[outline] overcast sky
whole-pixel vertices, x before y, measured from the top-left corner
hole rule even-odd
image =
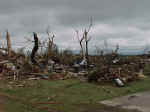
[[[107,41],[109,47],[113,49],[116,44],[119,44],[120,48],[120,52],[136,52],[140,50],[144,50],[150,43],[150,0],[0,0],[0,21],[1,45],[4,39],[4,32],[7,28],[11,34],[12,38],[12,42],[15,47],[19,47],[24,41],[25,43],[24,37],[32,38],[32,32],[38,32],[40,38],[46,38],[46,30],[49,25],[51,31],[56,34],[55,43],[58,44],[62,48],[67,48],[77,50],[80,48],[76,38],[75,28],[82,32],[84,28],[88,27],[89,23],[89,19],[92,15],[93,21],[93,25],[90,33],[88,34],[93,37],[90,43],[90,50],[95,49],[95,45],[100,47],[104,46],[104,41]]]

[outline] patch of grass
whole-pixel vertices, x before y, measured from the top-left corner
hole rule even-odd
[[[5,97],[4,99],[5,103],[4,101],[4,106],[5,112],[41,112],[39,109],[35,108],[34,108],[29,104],[22,103],[11,99]]]
[[[144,68],[144,74],[146,75],[150,75],[150,64],[146,64]]]
[[[81,81],[73,79],[67,80],[62,80],[52,81],[46,80],[30,81],[26,81],[26,83],[27,87],[19,88],[21,87],[9,87],[12,86],[5,83],[7,82],[0,82],[0,91],[4,94],[15,97],[14,99],[10,98],[7,102],[7,107],[11,107],[12,109],[7,109],[7,112],[19,112],[12,108],[16,108],[21,109],[20,112],[38,112],[37,110],[41,111],[40,110],[39,108],[43,108],[44,111],[41,112],[47,112],[51,110],[58,112],[89,112],[85,110],[87,110],[89,106],[87,105],[90,105],[90,109],[100,108],[101,109],[105,107],[104,105],[98,104],[96,104],[100,101],[112,98],[129,94],[133,93],[140,92],[147,90],[150,90],[150,86],[149,81],[150,83],[150,79],[148,76],[148,78],[134,82],[133,82],[122,88],[119,88],[114,85],[108,85],[94,84],[83,82],[79,82]],[[50,102],[51,101],[58,103],[56,104],[46,104],[46,102]],[[32,109],[33,104],[35,107],[36,103],[38,108]],[[45,104],[37,104],[37,103],[45,102]],[[16,100],[15,99],[15,98],[20,99],[20,101]],[[123,111],[116,111],[119,112],[127,112],[122,110]],[[112,112],[114,111],[109,111]]]

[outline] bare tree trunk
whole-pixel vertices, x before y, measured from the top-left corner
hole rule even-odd
[[[76,31],[78,40],[80,44],[82,55],[85,59],[86,57],[87,65],[89,64],[89,60],[88,47],[88,43],[91,39],[91,37],[88,37],[88,34],[91,29],[92,25],[92,17],[90,20],[90,24],[87,30],[86,28],[83,34],[83,36],[80,41],[79,37],[78,30]],[[84,48],[85,46],[85,55],[83,52],[84,49],[83,48],[82,43],[83,39],[85,43]]]
[[[33,35],[34,33],[34,48],[32,49],[31,58],[32,63],[37,64],[37,61],[35,59],[35,55],[38,50],[39,46],[38,45],[38,40],[37,33],[34,32]]]
[[[82,43],[80,43],[81,49],[81,53],[82,59],[84,57],[84,53]]]
[[[8,52],[7,50],[8,54],[8,57],[12,56],[11,55],[11,44],[9,32],[7,30],[6,34],[7,44],[7,48]]]
[[[89,60],[88,49],[88,42],[86,42],[86,54],[87,64],[89,64]]]
[[[88,34],[91,29],[92,25],[92,19],[91,17],[89,28],[87,29],[85,29],[84,34],[85,42],[86,46],[85,44],[86,51],[85,56],[86,54],[87,65],[89,65],[89,60],[88,47],[88,43],[91,39],[91,37],[88,37]]]
[[[47,55],[46,64],[48,62],[49,58],[52,54],[53,52],[52,53],[54,43],[54,39],[55,35],[54,34],[51,38],[49,33],[48,32],[49,39],[48,46]]]
[[[77,31],[76,29],[77,38],[81,48],[81,55],[83,59],[84,57],[84,51],[82,43],[84,39],[84,33],[83,36],[80,40],[79,35],[78,29]]]
[[[47,56],[47,61],[51,53],[51,41],[49,37],[48,45]]]
[[[87,63],[87,66],[89,64],[89,60],[88,51],[88,44],[89,40],[87,39],[88,37],[87,38],[88,33],[85,29],[84,35],[85,37],[85,43],[86,51],[85,55]]]

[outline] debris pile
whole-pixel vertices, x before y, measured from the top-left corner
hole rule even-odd
[[[109,64],[104,64],[99,67],[98,67],[94,70],[91,71],[88,76],[88,81],[91,82],[96,81],[94,82],[99,82],[103,81],[106,82],[110,82],[114,81],[117,85],[121,86],[125,86],[123,85],[129,82],[136,81],[134,80],[145,78],[145,74],[144,76],[143,71],[145,63],[142,62],[140,58],[135,61],[136,60],[130,60],[129,62],[128,58],[125,62],[124,59],[118,59],[117,62],[115,60],[115,64],[113,59],[111,64],[111,61],[109,61]]]
[[[52,59],[51,60],[52,49],[52,45],[51,41],[53,41],[54,40],[49,40],[49,45],[50,43],[48,50],[50,50],[49,52],[44,55],[46,56],[40,56],[37,52],[39,48],[39,41],[38,37],[36,33],[34,33],[34,46],[33,48],[30,56],[26,56],[23,54],[16,53],[12,50],[10,45],[9,44],[9,49],[10,50],[1,48],[0,51],[0,80],[2,79],[17,80],[24,80],[22,79],[35,80],[43,79],[50,80],[63,80],[73,78],[84,79],[88,79],[89,83],[94,81],[99,82],[114,82],[119,86],[123,86],[127,83],[138,79],[145,78],[143,74],[143,69],[146,61],[142,61],[141,62],[142,58],[137,58],[131,59],[124,57],[126,58],[121,58],[115,54],[113,53],[110,55],[104,55],[100,57],[97,61],[100,59],[102,63],[94,63],[90,64],[90,56],[88,56],[88,61],[85,56],[83,59],[73,64],[69,63],[70,64],[64,64],[56,60]],[[7,38],[9,38],[8,31],[7,33]],[[54,34],[53,37],[54,39]],[[115,53],[117,52],[116,50]],[[75,54],[74,57],[76,56]]]

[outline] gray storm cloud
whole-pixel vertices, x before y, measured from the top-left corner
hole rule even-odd
[[[149,0],[0,0],[0,27],[1,37],[5,36],[4,32],[7,28],[10,32],[12,37],[12,41],[14,46],[21,47],[21,42],[25,41],[24,37],[31,37],[33,31],[38,32],[39,36],[44,35],[46,38],[46,34],[45,32],[47,27],[50,26],[51,30],[56,34],[56,38],[55,42],[62,48],[70,48],[75,50],[79,50],[79,46],[75,37],[75,28],[81,31],[89,25],[89,19],[92,15],[93,19],[93,26],[89,36],[93,37],[90,43],[90,50],[94,50],[95,44],[101,48],[104,46],[104,42],[106,39],[111,50],[114,48],[116,44],[120,44],[120,52],[137,52],[141,51],[150,44],[150,18],[149,14],[150,8],[149,6],[150,2]],[[5,38],[1,38],[1,44],[5,44],[4,39]]]

